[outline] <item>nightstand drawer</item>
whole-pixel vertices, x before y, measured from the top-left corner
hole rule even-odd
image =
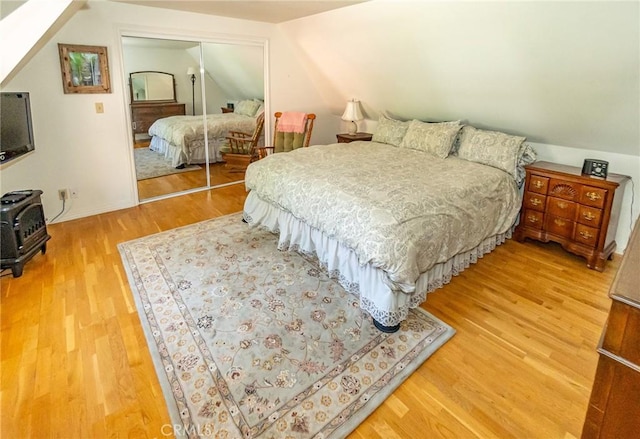
[[[596,246],[598,238],[599,230],[595,228],[583,225],[584,224],[576,224],[575,231],[575,235],[574,240],[588,246]]]
[[[545,223],[545,229],[551,234],[571,239],[573,238],[574,227],[575,223],[573,221],[563,218],[547,215]]]
[[[573,220],[575,217],[576,207],[576,203],[566,200],[553,197],[549,197],[547,205],[547,212],[551,215],[567,219]]]
[[[545,210],[546,196],[530,192],[527,192],[524,200],[524,204],[526,208],[536,210],[541,212]]]
[[[607,194],[607,190],[602,189],[588,186],[583,186],[581,189],[580,203],[586,205],[599,208],[602,208]]]
[[[548,189],[549,178],[544,177],[540,176],[531,176],[529,184],[527,189],[528,191],[542,194],[546,194]]]
[[[599,227],[602,217],[602,210],[600,209],[579,205],[579,213],[577,218],[577,222],[593,227]]]
[[[526,210],[525,214],[523,218],[524,222],[527,226],[532,228],[541,229],[544,221],[544,214],[541,212],[533,210]]]

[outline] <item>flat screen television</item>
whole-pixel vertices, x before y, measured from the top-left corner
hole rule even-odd
[[[0,92],[0,163],[5,163],[23,155],[35,149],[31,114],[29,92]]]

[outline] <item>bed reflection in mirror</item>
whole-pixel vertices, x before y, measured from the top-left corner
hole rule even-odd
[[[134,146],[133,151],[139,199],[146,200],[197,189],[217,186],[242,181],[245,173],[231,172],[225,167],[220,151],[229,130],[253,132],[257,114],[250,115],[227,111],[227,103],[252,102],[252,106],[240,105],[264,112],[264,44],[249,43],[184,41],[124,36],[122,40],[124,66],[129,84],[128,112],[131,116],[131,129]],[[196,71],[195,82],[191,81],[188,71]]]

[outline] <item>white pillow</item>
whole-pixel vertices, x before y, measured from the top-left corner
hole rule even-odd
[[[500,132],[483,130],[477,129],[471,126],[464,126],[461,132],[458,151],[458,157],[464,159],[491,166],[505,171],[517,178],[517,169],[519,160],[524,150],[522,146],[526,138],[524,137],[510,135]]]
[[[251,117],[254,117],[258,108],[261,104],[259,102],[252,100],[242,100],[235,106],[234,113]]]
[[[460,128],[460,121],[456,121],[436,123],[427,123],[416,120],[412,120],[409,124],[407,131],[400,145],[400,147],[422,151],[440,158],[446,158],[449,154]]]
[[[391,119],[383,115],[381,115],[375,132],[371,141],[390,144],[396,146],[400,145],[407,130],[410,122],[404,122]]]

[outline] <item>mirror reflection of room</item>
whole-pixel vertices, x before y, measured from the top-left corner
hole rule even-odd
[[[175,83],[173,75],[162,72],[145,71],[143,72],[134,72],[130,74],[131,98],[132,102],[151,101],[170,101],[175,102]]]
[[[129,86],[129,106],[138,192],[140,201],[201,188],[212,187],[242,181],[245,173],[229,171],[221,155],[230,130],[251,133],[255,130],[257,116],[264,111],[263,47],[251,45],[170,40],[136,37],[123,37],[123,58]],[[207,137],[205,142],[205,119]]]

